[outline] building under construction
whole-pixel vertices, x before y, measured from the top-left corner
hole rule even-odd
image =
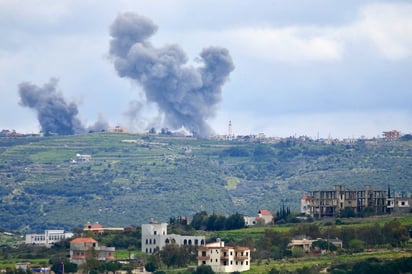
[[[306,212],[311,216],[319,218],[328,216],[337,218],[343,209],[347,208],[351,208],[355,214],[362,213],[365,208],[367,208],[375,214],[384,214],[387,210],[387,206],[386,202],[387,196],[387,191],[383,190],[375,190],[370,188],[370,186],[366,186],[364,190],[353,190],[345,188],[343,185],[337,185],[331,190],[312,191],[310,195],[304,195],[306,201],[301,200],[305,205]]]

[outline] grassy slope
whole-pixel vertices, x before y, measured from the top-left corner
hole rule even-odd
[[[75,136],[39,138],[0,138],[0,222],[4,228],[36,230],[47,228],[71,228],[82,225],[88,221],[98,221],[107,226],[138,225],[151,219],[167,221],[169,217],[181,215],[191,216],[201,210],[226,214],[237,212],[253,215],[262,207],[276,212],[282,200],[294,209],[298,209],[300,196],[308,191],[321,188],[327,189],[336,184],[343,184],[353,188],[362,188],[366,183],[380,189],[386,189],[389,183],[395,191],[411,191],[410,186],[412,179],[412,142],[377,143],[367,144],[360,142],[348,145],[329,145],[291,140],[277,144],[250,144],[140,135],[103,133]],[[71,164],[71,160],[75,158],[76,153],[93,155],[92,163]],[[126,143],[121,140],[133,140],[135,143]]]

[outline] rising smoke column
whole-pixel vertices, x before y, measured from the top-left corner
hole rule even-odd
[[[131,13],[119,14],[111,26],[110,31],[112,38],[110,45],[110,53],[119,76],[132,79],[140,83],[144,90],[147,100],[158,105],[160,112],[164,113],[165,122],[166,126],[176,129],[182,126],[194,132],[199,136],[209,136],[212,131],[205,119],[215,116],[217,105],[221,100],[221,88],[234,68],[233,63],[228,51],[224,48],[212,47],[203,49],[200,55],[201,66],[197,68],[185,65],[188,60],[183,50],[177,45],[169,45],[159,48],[154,48],[148,39],[157,31],[157,26],[148,18]]]
[[[37,113],[38,120],[45,135],[55,134],[64,135],[71,135],[76,133],[80,133],[85,131],[80,121],[77,117],[78,111],[77,105],[73,103],[67,103],[61,94],[57,92],[56,87],[57,87],[58,79],[52,78],[49,82],[40,87],[28,82],[24,82],[19,85],[19,94],[21,98],[21,105],[35,110]]]

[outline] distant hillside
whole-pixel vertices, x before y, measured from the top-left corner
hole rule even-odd
[[[81,226],[88,221],[98,221],[105,226],[117,226],[138,225],[151,220],[167,221],[169,217],[183,215],[191,217],[194,213],[204,210],[210,213],[232,214],[236,212],[253,215],[260,209],[278,210],[282,201],[293,209],[298,209],[300,196],[310,190],[328,189],[337,184],[342,184],[352,188],[361,188],[368,184],[375,188],[386,190],[388,183],[395,192],[411,192],[412,172],[412,141],[400,141],[392,142],[359,140],[351,144],[325,144],[308,140],[287,139],[275,144],[229,142],[149,135],[99,133],[75,136],[0,138],[0,223],[3,228],[18,230],[38,231],[47,228],[63,228],[70,229]],[[76,154],[91,155],[91,161],[76,161]]]

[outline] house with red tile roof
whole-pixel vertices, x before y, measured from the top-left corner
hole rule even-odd
[[[262,209],[258,211],[258,215],[253,217],[248,216],[244,216],[245,224],[247,226],[251,226],[259,224],[267,225],[270,224],[274,224],[274,217],[272,213],[268,210]]]
[[[77,264],[81,264],[85,263],[87,258],[90,256],[96,256],[96,259],[100,261],[114,260],[115,247],[99,246],[98,242],[92,238],[88,237],[86,238],[76,238],[70,242],[70,261]]]

